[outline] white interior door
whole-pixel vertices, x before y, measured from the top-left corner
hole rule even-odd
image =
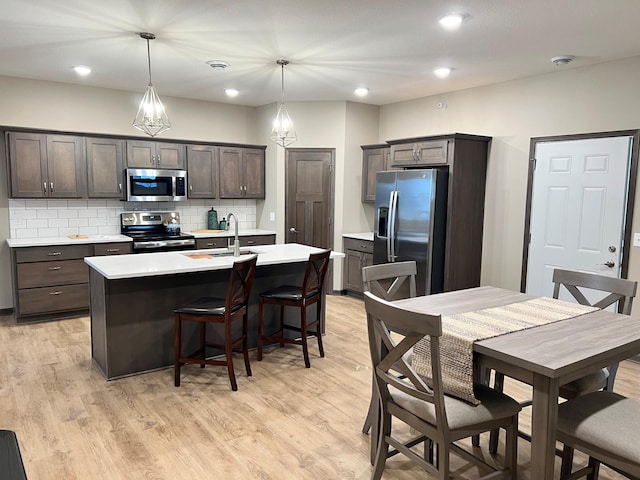
[[[630,154],[632,137],[610,137],[579,140],[543,142],[537,144],[535,152],[536,165],[534,173],[530,225],[530,242],[528,255],[526,291],[534,295],[551,296],[553,291],[552,274],[555,267],[619,277],[621,272],[620,264],[622,252]],[[571,299],[570,295],[562,291],[560,298]]]

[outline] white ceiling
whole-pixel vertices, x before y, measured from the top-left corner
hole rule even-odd
[[[158,38],[150,44],[153,82],[160,96],[172,96],[256,106],[274,102],[280,98],[280,67],[274,62],[280,57],[292,62],[285,70],[285,95],[287,100],[351,100],[381,105],[430,95],[615,60],[640,55],[640,0],[107,0],[0,0],[0,75],[40,79],[143,92],[148,80],[145,41],[139,38],[139,32],[154,32]],[[454,32],[442,30],[437,21],[440,15],[457,11],[467,15],[461,29]],[[566,67],[557,67],[549,60],[555,55],[573,54],[577,59]],[[204,62],[215,59],[226,60],[231,66],[223,71],[214,71]],[[440,65],[454,68],[448,79],[437,79],[431,71]],[[81,63],[94,69],[90,77],[79,78],[71,68]],[[353,90],[360,85],[371,89],[365,100],[354,96]],[[233,100],[226,97],[223,89],[228,87],[239,89],[240,95]]]

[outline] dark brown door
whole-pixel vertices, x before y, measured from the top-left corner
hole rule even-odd
[[[332,216],[333,218],[334,181],[332,172],[335,155],[335,149],[286,149],[286,183],[287,187],[285,204],[286,224],[286,243],[298,243],[323,248],[332,248],[333,228]]]

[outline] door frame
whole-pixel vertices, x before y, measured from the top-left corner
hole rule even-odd
[[[335,148],[285,148],[285,186],[289,185],[289,164],[290,154],[296,152],[310,152],[331,153],[330,165],[329,206],[328,210],[329,214],[328,238],[327,241],[328,248],[333,249],[334,243],[335,211],[335,164],[336,152]],[[285,240],[287,233],[287,223],[289,208],[288,188],[285,188],[285,233]]]
[[[598,138],[608,138],[625,136],[632,137],[632,145],[628,179],[626,211],[624,222],[623,248],[621,258],[621,278],[627,278],[628,272],[628,265],[632,236],[632,225],[638,169],[638,162],[640,150],[640,130],[623,130],[617,131],[539,137],[531,137],[530,142],[526,202],[521,279],[521,292],[526,292],[526,284],[529,249],[531,235],[530,228],[534,174],[535,170],[535,155],[537,144],[542,143],[593,139]]]

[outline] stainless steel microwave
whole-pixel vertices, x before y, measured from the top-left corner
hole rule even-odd
[[[186,182],[187,178],[186,171],[182,170],[156,169],[127,168],[124,173],[126,180],[126,200],[131,201],[181,201],[187,199],[187,191]]]

